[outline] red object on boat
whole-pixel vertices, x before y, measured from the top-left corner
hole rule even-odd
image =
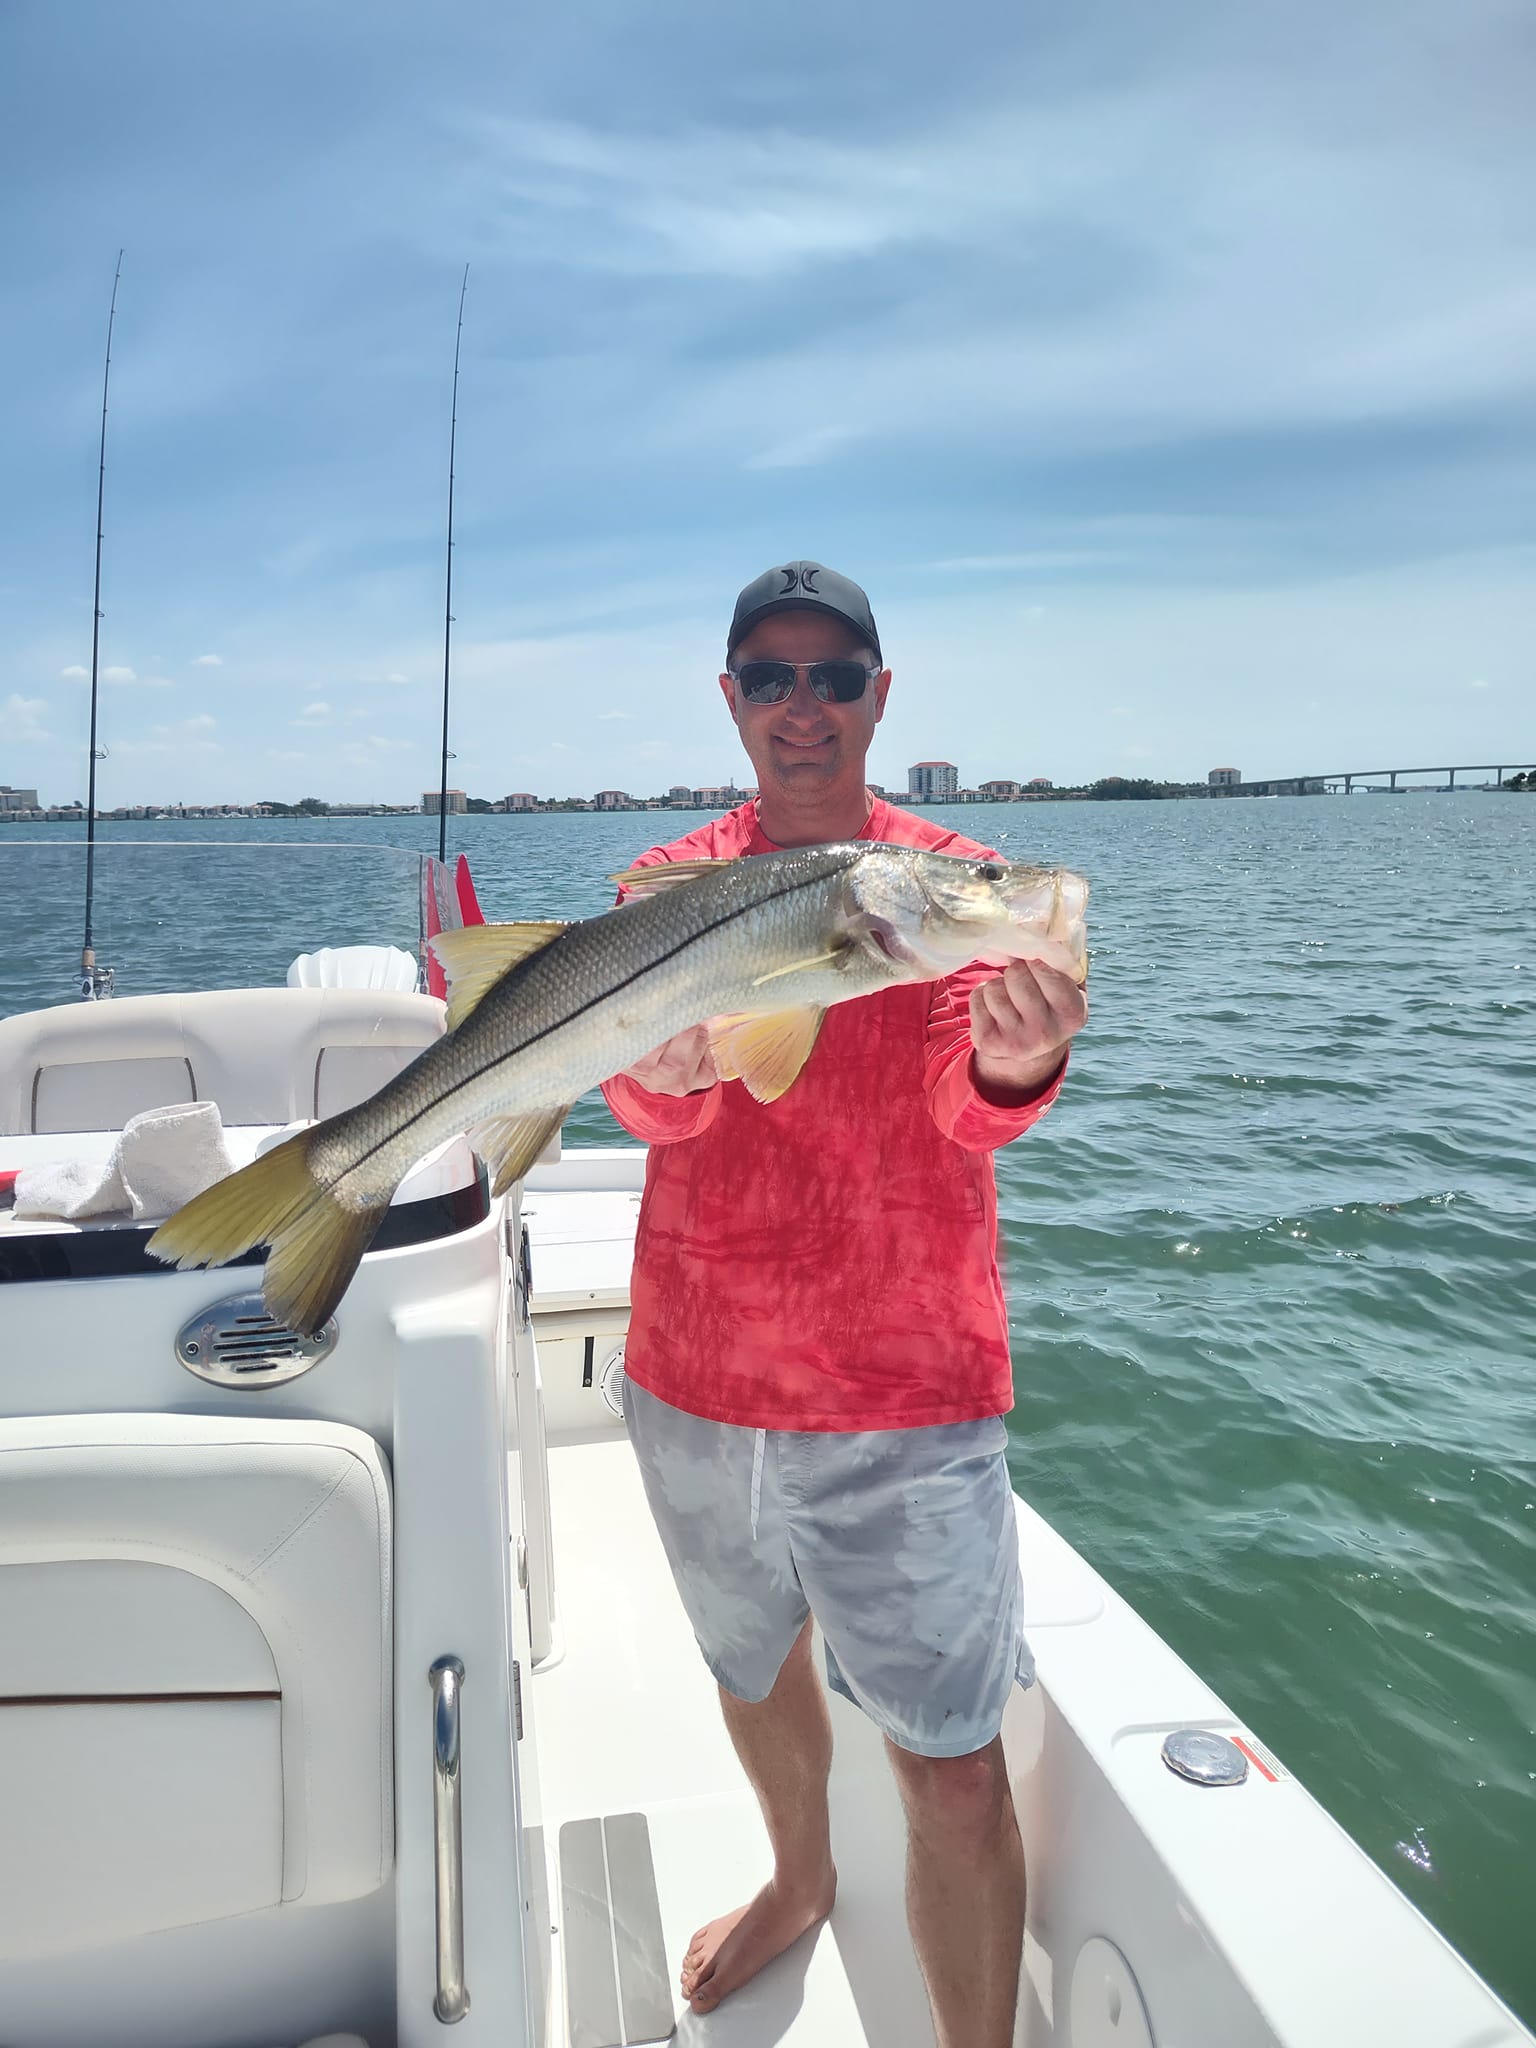
[[[0,1206],[7,1206],[13,1201],[15,1184],[19,1173],[19,1169],[13,1170],[0,1170]]]
[[[446,865],[433,859],[423,864],[423,934],[428,941],[443,930],[486,922],[478,900],[466,857],[461,854],[457,859],[451,880]],[[444,1000],[447,992],[446,977],[429,943],[426,950],[427,993]]]
[[[462,854],[457,859],[455,871],[455,888],[459,904],[462,922],[465,926],[483,924],[486,920],[479,904],[466,856]]]

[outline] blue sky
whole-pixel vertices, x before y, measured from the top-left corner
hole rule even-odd
[[[484,796],[724,780],[744,767],[712,682],[735,589],[775,559],[815,556],[867,585],[896,678],[870,773],[897,786],[914,758],[951,757],[963,776],[1252,773],[1528,757],[1536,745],[1536,122],[1536,45],[1524,0],[1300,0],[1282,9],[1208,4],[824,8],[407,6],[7,2],[0,27],[0,781],[82,796],[100,361],[115,252],[123,245],[107,486],[100,801],[414,796],[435,777],[448,398],[459,274],[471,264],[460,393],[454,778]]]

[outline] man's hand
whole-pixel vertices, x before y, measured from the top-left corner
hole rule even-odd
[[[1000,976],[975,986],[970,997],[973,1072],[977,1085],[991,1099],[1032,1096],[1057,1073],[1070,1041],[1088,1019],[1086,991],[1056,969],[1020,961],[1011,963]]]
[[[698,1025],[680,1033],[646,1055],[625,1072],[627,1076],[651,1093],[680,1097],[713,1087],[719,1078],[709,1050],[707,1025]]]

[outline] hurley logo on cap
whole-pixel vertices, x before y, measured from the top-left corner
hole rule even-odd
[[[807,566],[793,565],[786,566],[779,571],[785,580],[778,595],[785,596],[799,588],[811,595],[818,595],[816,579],[821,572],[818,565],[812,564]]]

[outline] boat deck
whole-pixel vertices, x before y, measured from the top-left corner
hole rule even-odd
[[[552,1448],[549,1459],[561,1648],[532,1677],[543,1825],[552,1845],[566,1823],[590,1816],[642,1812],[648,1824],[677,2039],[753,2048],[779,2042],[842,2048],[932,2048],[934,2037],[903,1910],[903,1826],[896,1793],[877,1733],[846,1701],[830,1696],[835,1739],[831,1817],[841,1888],[832,1916],[709,2017],[693,2015],[676,1987],[680,1960],[697,1926],[751,1897],[770,1871],[767,1837],[724,1728],[714,1682],[703,1665],[671,1580],[627,1441]],[[566,2038],[574,2048],[585,2038],[583,2013],[570,2010]],[[558,1868],[552,1897],[560,1920]]]

